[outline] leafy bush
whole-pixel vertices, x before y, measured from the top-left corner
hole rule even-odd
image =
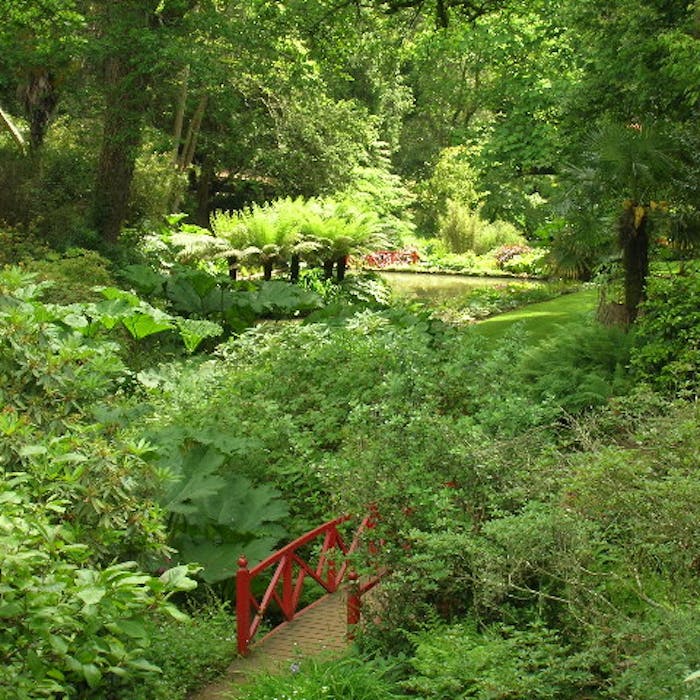
[[[472,251],[478,255],[483,255],[494,249],[504,246],[524,246],[526,242],[523,236],[510,224],[501,221],[489,222],[482,219],[479,210],[473,210],[457,202],[450,201],[447,205],[446,213],[439,219],[439,230],[440,236],[450,250],[455,253],[463,253],[467,251]]]
[[[112,286],[114,282],[110,261],[94,251],[81,248],[70,248],[60,255],[56,254],[48,254],[44,258],[26,262],[23,266],[26,271],[36,273],[39,280],[52,282],[43,295],[43,299],[52,303],[63,304],[91,301],[98,301],[101,297],[96,287]]]
[[[611,395],[625,393],[629,382],[625,371],[629,356],[629,338],[621,329],[591,325],[562,328],[560,333],[525,352],[517,368],[518,376],[531,396],[537,401],[553,401],[568,413],[576,413],[590,407],[604,404]]]
[[[1,158],[4,167],[0,171],[0,219],[27,232],[31,231],[54,248],[62,249],[68,246],[84,244],[91,234],[85,227],[85,216],[91,201],[91,191],[96,165],[95,158],[99,128],[97,122],[69,123],[59,119],[53,123],[40,152],[40,163],[12,149],[4,149]]]
[[[149,638],[149,660],[161,669],[162,673],[148,675],[124,686],[120,697],[147,698],[151,700],[185,700],[190,693],[221,676],[236,655],[237,645],[235,631],[235,619],[225,605],[210,601],[200,607],[188,611],[189,619],[181,621],[164,618],[146,618],[145,625]]]
[[[521,629],[501,625],[491,627],[480,633],[468,625],[461,624],[446,628],[432,628],[416,638],[417,649],[411,663],[416,672],[403,684],[412,694],[418,692],[422,698],[449,700],[459,697],[468,697],[483,700],[529,700],[553,698],[560,700],[579,697],[579,690],[590,675],[576,667],[578,660],[560,640],[555,632],[540,624]]]
[[[90,552],[86,546],[77,542],[70,526],[56,522],[70,515],[65,502],[55,497],[46,504],[34,503],[26,494],[26,481],[20,477],[9,481],[2,476],[0,480],[0,501],[4,510],[0,526],[0,567],[3,573],[2,599],[0,609],[4,629],[0,637],[0,690],[5,697],[24,698],[67,696],[78,698],[111,698],[124,679],[138,677],[159,671],[148,659],[149,636],[143,623],[145,617],[164,612],[182,617],[166,600],[172,591],[190,589],[197,584],[187,577],[187,566],[169,570],[158,579],[139,573],[134,563],[115,564],[98,571],[86,565]]]
[[[394,684],[387,677],[388,669],[379,663],[351,656],[340,660],[320,661],[308,659],[292,663],[290,669],[291,673],[276,675],[262,675],[246,686],[243,692],[248,700],[294,700],[298,698],[312,698],[316,700],[390,700],[401,696],[394,691]]]
[[[212,445],[197,443],[190,432],[181,431],[179,449],[172,451],[172,442],[176,437],[176,431],[169,430],[167,436],[170,454],[161,459],[160,466],[172,473],[172,482],[163,499],[164,506],[168,514],[170,543],[177,549],[179,559],[186,562],[196,562],[203,566],[202,577],[209,583],[215,583],[233,577],[237,570],[237,559],[244,551],[251,565],[267,557],[287,532],[281,523],[288,514],[287,504],[280,498],[280,492],[266,484],[255,486],[244,476],[235,472],[227,462],[230,456]],[[223,448],[226,442],[218,439],[217,444]]]
[[[655,700],[660,697],[670,700],[688,700],[697,696],[697,680],[687,679],[700,664],[700,640],[697,634],[700,618],[696,605],[650,612],[643,618],[626,622],[614,631],[614,637],[609,643],[616,651],[614,658],[619,661],[613,672],[613,678],[608,696],[617,700]]]
[[[634,327],[631,355],[631,367],[636,377],[663,391],[671,393],[688,392],[695,395],[700,385],[700,275],[691,268],[687,274],[667,278],[653,277],[649,280],[648,300],[643,303],[641,313]]]
[[[440,153],[429,178],[419,183],[416,188],[416,222],[420,233],[424,236],[436,235],[439,229],[439,219],[447,213],[451,201],[469,210],[476,208],[482,195],[477,189],[478,174],[472,164],[473,153],[465,146],[444,148]]]

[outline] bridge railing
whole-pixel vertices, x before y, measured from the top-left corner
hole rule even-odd
[[[357,550],[363,533],[374,526],[374,520],[372,514],[363,519],[350,541],[346,542],[341,533],[339,527],[350,520],[350,516],[343,516],[327,522],[286,545],[250,569],[244,555],[238,561],[236,584],[237,639],[239,654],[246,655],[263,619],[271,604],[276,603],[286,621],[290,621],[307,606],[299,608],[305,583],[309,578],[319,584],[326,593],[333,593],[338,589],[348,572],[348,558]],[[348,622],[353,623],[359,619],[359,597],[364,591],[357,584],[353,574],[351,590],[348,600]],[[273,570],[270,581],[262,595],[258,599],[253,593],[252,581],[268,570]],[[317,541],[321,543],[320,549],[314,548],[312,557],[302,554],[310,544]]]

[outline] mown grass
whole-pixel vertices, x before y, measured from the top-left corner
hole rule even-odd
[[[595,312],[598,296],[597,289],[588,289],[561,296],[554,299],[529,305],[516,310],[488,318],[476,325],[474,331],[489,339],[500,339],[515,323],[520,324],[533,340],[541,340],[552,334],[557,327],[591,315]]]

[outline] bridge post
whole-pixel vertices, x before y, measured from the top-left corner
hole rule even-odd
[[[250,628],[251,624],[250,615],[250,572],[248,568],[248,560],[243,554],[238,560],[238,569],[236,577],[236,608],[237,642],[238,652],[243,656],[247,655],[250,638]]]
[[[355,571],[351,571],[348,575],[349,584],[347,596],[347,613],[348,639],[354,639],[354,626],[358,624],[360,620],[361,608],[361,595],[358,575]]]

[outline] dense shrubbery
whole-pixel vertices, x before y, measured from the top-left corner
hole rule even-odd
[[[191,589],[196,583],[188,577],[188,566],[171,569],[158,578],[138,572],[137,559],[143,565],[166,554],[164,526],[156,498],[161,480],[149,458],[151,447],[124,434],[122,423],[137,415],[124,394],[129,378],[115,342],[78,332],[86,327],[80,314],[83,308],[59,307],[37,301],[43,286],[15,268],[0,275],[0,400],[4,407],[0,417],[0,461],[3,513],[0,525],[2,584],[0,611],[5,628],[0,638],[0,686],[17,698],[69,696],[98,698],[116,695],[122,680],[158,671],[148,659],[148,635],[143,624],[146,617],[166,611],[181,617],[166,601],[171,592]]]
[[[686,392],[696,396],[700,385],[700,377],[698,373],[700,366],[700,275],[696,266],[689,266],[681,276],[651,278],[648,299],[643,305],[640,318],[634,329],[634,342],[632,350],[632,366],[638,378],[665,392]]]
[[[303,324],[265,322],[223,342],[211,357],[171,353],[158,367],[134,359],[138,337],[185,331],[181,319],[114,288],[105,300],[61,306],[39,301],[45,284],[16,269],[4,272],[0,284],[0,396],[6,408],[0,415],[0,461],[4,476],[3,579],[14,592],[4,594],[0,615],[14,620],[13,632],[0,638],[7,661],[6,682],[50,694],[61,686],[76,697],[111,697],[157,665],[167,669],[165,679],[137,681],[153,698],[181,695],[195,684],[198,670],[174,680],[191,644],[203,645],[202,666],[224,663],[212,645],[225,644],[227,613],[217,610],[208,633],[197,614],[187,634],[166,623],[141,623],[147,606],[166,598],[165,583],[112,562],[138,560],[145,566],[200,561],[205,579],[217,585],[232,574],[239,549],[260,558],[282,538],[293,536],[342,511],[362,512],[373,502],[381,514],[377,535],[388,544],[381,555],[393,572],[381,587],[381,624],[364,628],[360,647],[390,657],[402,651],[405,660],[387,676],[349,660],[345,675],[323,665],[295,677],[295,688],[313,693],[352,677],[368,698],[415,693],[425,697],[575,698],[582,696],[651,700],[656,685],[670,698],[685,698],[684,677],[700,667],[699,651],[690,632],[697,623],[697,553],[700,494],[695,473],[700,440],[697,406],[631,388],[628,335],[596,325],[566,327],[536,346],[516,329],[496,345],[410,306],[319,315]],[[673,324],[691,339],[695,328],[694,281],[682,279],[654,286],[632,347],[633,371],[651,373],[643,349],[653,343],[656,377],[686,348],[661,335],[657,315],[674,305]],[[213,276],[176,267],[176,277],[132,267],[126,274],[160,292],[152,299],[199,322],[212,323],[200,307]],[[23,575],[37,589],[39,579],[65,582],[59,598],[44,597],[32,608],[40,618],[48,604],[73,621],[59,628],[42,625],[32,648],[24,631],[38,625],[31,611],[19,619],[15,600],[28,601]],[[307,284],[333,302],[339,286],[314,277]],[[667,390],[690,386],[686,369],[681,383],[662,385]],[[172,584],[190,586],[185,568]],[[484,291],[481,305],[502,303]],[[691,353],[682,360],[694,373],[696,361]],[[250,693],[277,687],[266,680]],[[166,541],[180,551],[165,553]]]

